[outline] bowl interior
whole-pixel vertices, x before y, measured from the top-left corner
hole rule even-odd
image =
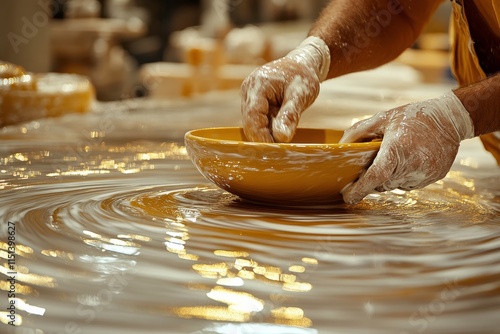
[[[330,144],[337,144],[344,132],[338,130],[322,129],[298,128],[294,137],[290,143],[273,143],[274,145],[287,146],[295,144],[309,144],[313,145]],[[198,139],[214,141],[220,141],[222,145],[226,145],[230,142],[250,142],[246,137],[242,128],[234,127],[224,127],[222,128],[211,128],[199,129],[188,132],[187,136]],[[263,143],[251,143],[254,145],[266,145]]]

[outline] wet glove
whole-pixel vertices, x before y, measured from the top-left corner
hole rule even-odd
[[[241,108],[243,129],[248,139],[252,141],[269,142],[288,142],[293,138],[302,112],[313,103],[319,93],[320,82],[326,79],[330,65],[330,50],[321,38],[311,36],[305,39],[299,46],[284,57],[271,62],[257,69],[246,78],[242,85],[242,104]]]
[[[453,92],[448,92],[441,97],[421,102],[417,102],[379,113],[368,119],[358,122],[345,131],[340,143],[356,142],[378,138],[383,138],[380,149],[372,164],[356,182],[346,187],[342,192],[345,203],[356,204],[371,192],[378,191],[386,191],[395,189],[410,190],[424,187],[445,177],[454,162],[461,140],[474,137],[474,127],[468,112]]]

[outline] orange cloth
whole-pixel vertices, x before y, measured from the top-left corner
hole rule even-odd
[[[469,24],[464,7],[456,0],[452,0],[452,6],[453,10],[452,17],[450,21],[450,30],[452,53],[452,70],[459,84],[463,86],[477,82],[486,78],[487,76],[481,67],[474,45],[469,28]],[[500,1],[496,0],[463,0],[466,1],[473,1],[481,16],[490,29],[490,31],[498,37],[500,37]],[[486,150],[493,154],[500,166],[500,135],[491,133],[480,137]]]

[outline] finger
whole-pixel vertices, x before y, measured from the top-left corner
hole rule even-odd
[[[344,189],[342,193],[344,201],[349,204],[354,204],[358,203],[369,194],[373,192],[379,187],[387,183],[394,172],[395,166],[392,159],[388,158],[381,150],[372,164],[358,180]]]
[[[319,93],[319,83],[313,80],[298,75],[296,75],[287,88],[279,111],[273,121],[272,127],[274,139],[279,142],[289,142],[292,140],[299,122],[301,114],[316,98]]]
[[[290,100],[285,103],[280,110],[277,115],[272,121],[272,132],[274,139],[278,142],[289,142],[292,140],[299,122],[302,109],[294,100]]]
[[[242,124],[244,132],[248,140],[256,142],[272,142],[274,141],[269,129],[269,120],[268,116],[269,110],[269,104],[266,98],[255,94],[247,94],[242,100],[241,110],[242,114]]]
[[[346,130],[345,129],[344,134],[338,143],[348,143],[359,142],[373,139],[377,138],[381,138],[385,130],[384,125],[386,122],[385,117],[381,114],[377,114],[369,118],[358,122]]]

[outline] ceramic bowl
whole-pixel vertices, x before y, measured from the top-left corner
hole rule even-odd
[[[242,129],[237,127],[194,129],[186,134],[185,141],[187,152],[193,163],[206,178],[224,190],[247,200],[264,204],[285,206],[324,205],[342,201],[341,190],[347,185],[356,180],[359,176],[372,162],[380,146],[380,142],[374,142],[339,144],[343,131],[324,129],[314,129],[298,128],[292,143],[263,143],[251,142],[247,140]]]

